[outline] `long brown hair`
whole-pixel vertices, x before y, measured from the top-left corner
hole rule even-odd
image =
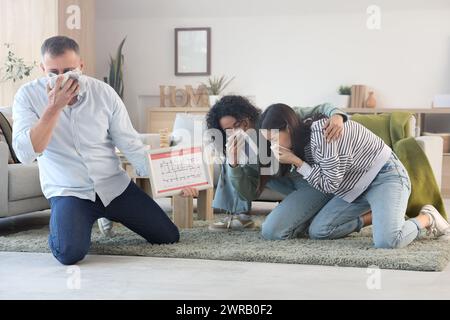
[[[290,106],[280,103],[270,105],[263,113],[260,118],[260,128],[269,130],[276,129],[289,132],[291,140],[292,150],[295,155],[302,159],[305,159],[305,146],[310,143],[311,129],[312,122],[325,117],[323,116],[317,116],[312,118],[302,119]],[[280,164],[279,175],[286,175],[290,169],[292,165],[284,164]]]

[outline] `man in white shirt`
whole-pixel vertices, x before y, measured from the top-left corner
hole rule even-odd
[[[71,78],[62,86],[63,74],[72,71],[81,71],[83,67],[78,44],[68,37],[56,36],[46,40],[41,47],[42,59],[41,69],[48,75],[51,73],[59,75],[53,88],[49,87],[49,77],[43,77],[22,86],[16,94],[13,109],[13,146],[19,160],[26,164],[38,160],[42,190],[51,206],[49,246],[54,256],[63,264],[73,264],[83,259],[90,247],[92,225],[98,218],[104,218],[121,223],[153,244],[176,243],[179,239],[179,231],[166,214],[150,197],[136,186],[122,168],[118,157],[115,152],[115,147],[121,150],[133,165],[139,175],[148,175],[148,169],[145,147],[132,125],[125,107],[121,99],[109,85],[93,78],[82,75],[76,80]],[[193,195],[195,190],[184,190],[184,195]]]

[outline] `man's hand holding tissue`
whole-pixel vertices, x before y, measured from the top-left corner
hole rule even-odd
[[[60,114],[64,107],[75,103],[80,90],[78,80],[74,79],[68,79],[64,85],[62,86],[64,75],[59,75],[55,81],[55,85],[51,89],[50,84],[47,84],[48,106],[42,116],[39,120],[30,130],[30,136],[33,148],[36,153],[41,153],[45,150],[51,139],[53,131],[58,121]]]
[[[48,106],[49,108],[59,110],[64,108],[65,106],[74,104],[76,101],[80,89],[79,85],[78,80],[73,79],[69,78],[62,87],[62,84],[64,79],[64,75],[59,75],[56,80],[55,84],[52,89],[48,83],[47,88],[47,92],[49,101]]]

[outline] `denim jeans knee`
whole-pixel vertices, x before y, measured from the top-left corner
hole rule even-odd
[[[88,248],[85,248],[76,244],[72,244],[65,246],[61,248],[57,248],[54,243],[54,240],[51,234],[49,236],[49,246],[51,251],[54,256],[61,264],[66,265],[72,265],[84,259],[88,251]]]
[[[324,240],[329,239],[331,234],[333,230],[332,226],[328,226],[313,224],[311,224],[308,229],[308,234],[310,239],[315,240]]]

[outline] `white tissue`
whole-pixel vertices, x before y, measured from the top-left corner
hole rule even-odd
[[[61,85],[61,89],[65,84],[69,79],[81,80],[80,79],[82,73],[79,69],[74,69],[76,70],[69,71],[63,74],[63,80]],[[51,89],[53,89],[56,83],[58,76],[58,75],[53,73],[49,73],[48,76],[48,84]]]
[[[249,156],[246,152],[245,149],[246,142],[250,144],[250,150],[254,150],[255,151],[257,155],[257,147],[256,149],[252,149],[254,144],[253,140],[248,136],[246,136],[246,132],[244,130],[240,129],[236,129],[227,137],[226,148],[229,149],[230,147],[230,143],[232,143],[234,139],[236,139],[238,151],[237,154],[237,163],[241,165],[244,165],[249,163]]]

